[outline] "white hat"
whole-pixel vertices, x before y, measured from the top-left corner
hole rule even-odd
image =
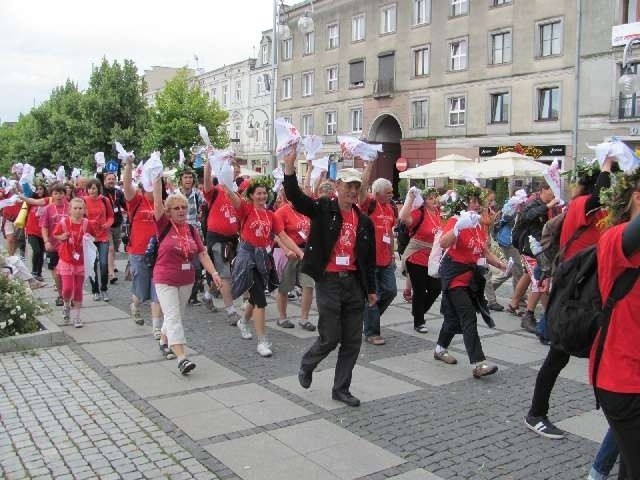
[[[337,180],[347,183],[354,182],[362,183],[362,175],[357,169],[353,168],[344,168],[339,170],[337,174]]]

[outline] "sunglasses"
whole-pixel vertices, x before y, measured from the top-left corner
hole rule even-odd
[[[186,206],[178,206],[174,207],[171,207],[171,210],[186,210],[189,208]]]

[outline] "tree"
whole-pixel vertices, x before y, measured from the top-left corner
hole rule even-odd
[[[129,150],[139,150],[148,118],[148,112],[144,94],[146,90],[146,84],[140,77],[133,61],[125,59],[122,65],[116,60],[111,65],[104,57],[102,63],[92,71],[85,97],[85,114],[88,124],[89,147],[91,151],[104,151],[108,158],[113,151],[114,141],[118,140]]]
[[[198,84],[189,81],[186,70],[182,70],[173,79],[166,83],[165,88],[156,97],[155,106],[151,109],[149,127],[147,131],[143,145],[143,149],[148,152],[159,149],[162,153],[165,164],[173,163],[178,157],[178,151],[181,147],[186,150],[193,145],[202,143],[198,131],[198,124],[204,125],[207,129],[212,143],[218,148],[226,147],[229,141],[225,123],[229,114],[220,108],[215,100],[210,100],[208,94],[201,90]]]

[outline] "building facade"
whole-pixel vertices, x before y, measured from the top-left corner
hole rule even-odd
[[[174,78],[181,70],[185,70],[188,76],[190,77],[197,73],[196,71],[185,67],[181,68],[158,66],[152,66],[150,70],[145,70],[142,76],[147,85],[147,90],[145,94],[145,100],[149,106],[154,106],[157,94],[164,89],[166,83]]]

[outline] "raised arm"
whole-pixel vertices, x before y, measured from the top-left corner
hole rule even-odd
[[[400,210],[398,215],[400,220],[408,227],[412,226],[413,220],[411,215],[412,207],[416,195],[414,190],[409,190],[408,194],[405,202]]]
[[[597,178],[593,193],[590,196],[585,204],[585,215],[601,206],[600,199],[600,193],[602,189],[611,187],[611,179],[610,174],[613,162],[613,157],[607,157]]]
[[[204,165],[204,175],[203,184],[204,192],[207,193],[210,191],[213,185],[212,178],[211,166],[209,161],[206,161]]]
[[[48,203],[48,199],[44,198],[38,198],[38,199],[27,197],[23,195],[19,195],[20,200],[27,203],[28,205],[33,206],[43,206],[47,204]]]
[[[164,214],[164,208],[162,190],[163,188],[161,179],[161,175],[153,181],[153,187],[154,213],[156,221],[160,220]]]
[[[242,200],[239,195],[235,192],[234,192],[225,185],[221,183],[220,184],[218,184],[222,186],[226,192],[232,205],[236,211],[240,208],[242,204]]]
[[[359,204],[362,204],[366,198],[369,192],[371,185],[371,181],[373,165],[374,161],[367,162],[363,171],[362,178],[362,183],[361,188],[359,194]]]
[[[132,183],[133,157],[129,156],[126,161],[124,170],[123,175],[123,190],[124,196],[126,201],[131,201],[134,197],[136,193],[136,190]]]
[[[303,193],[299,186],[295,172],[294,164],[296,157],[296,152],[292,151],[284,157],[284,181],[283,183],[286,197],[297,211],[310,218],[314,218],[317,203],[310,197]]]

